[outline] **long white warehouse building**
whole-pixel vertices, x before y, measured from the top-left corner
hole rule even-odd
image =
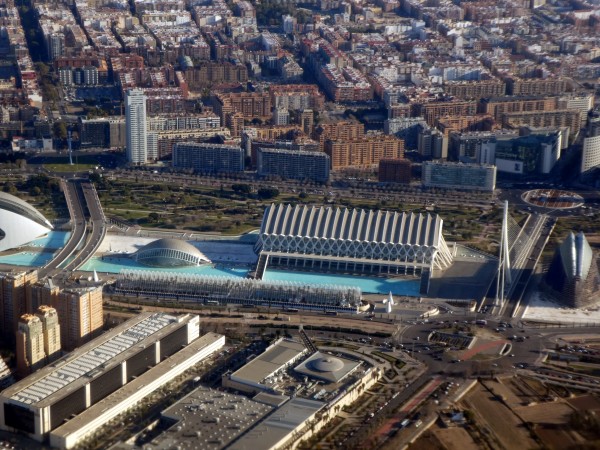
[[[171,357],[199,338],[199,317],[194,315],[177,316],[161,313],[142,313],[90,342],[3,391],[0,395],[0,429],[25,433],[32,438],[41,442],[46,441],[51,432],[75,419],[84,411],[135,380],[150,369]],[[180,373],[187,368],[185,364],[173,368]],[[128,408],[124,406],[119,410],[114,410],[113,416]],[[224,337],[217,343],[224,346]]]

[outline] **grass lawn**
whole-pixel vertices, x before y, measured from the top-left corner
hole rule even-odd
[[[95,155],[83,155],[74,157],[73,158],[74,165],[70,165],[68,156],[52,158],[52,163],[48,164],[44,164],[44,167],[49,170],[55,172],[62,172],[85,171],[92,169],[99,165],[99,161]]]
[[[59,173],[68,172],[74,172],[87,171],[95,168],[98,164],[82,164],[80,163],[71,165],[67,162],[63,164],[45,164],[44,167],[50,171]]]

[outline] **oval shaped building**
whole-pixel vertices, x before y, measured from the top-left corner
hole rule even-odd
[[[565,306],[577,308],[593,306],[600,302],[600,274],[598,257],[588,242],[582,231],[577,234],[570,232],[561,245],[556,249],[555,254],[545,279],[546,283],[551,289],[551,293]]]
[[[138,262],[145,265],[155,267],[179,267],[206,264],[211,262],[206,256],[195,247],[187,242],[176,239],[165,238],[151,242],[136,252],[133,258]]]
[[[43,215],[32,206],[17,197],[4,192],[0,192],[0,251],[8,250],[28,243],[52,230],[53,226]]]

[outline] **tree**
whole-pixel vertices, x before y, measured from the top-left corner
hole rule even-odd
[[[40,195],[42,191],[39,187],[35,186],[31,188],[29,192],[31,196],[38,196]]]
[[[63,140],[67,138],[67,127],[65,123],[66,122],[59,121],[61,122],[55,122],[53,128],[55,137],[59,139]]]
[[[100,174],[94,172],[94,173],[89,174],[89,176],[88,177],[90,182],[94,183],[98,183],[101,179],[101,178]]]
[[[232,189],[235,193],[240,194],[244,194],[246,195],[251,193],[252,189],[250,185],[246,184],[232,184]]]
[[[273,187],[269,187],[267,188],[259,188],[257,192],[257,195],[259,199],[266,200],[271,199],[276,197],[280,194],[279,190]]]
[[[4,185],[3,190],[5,192],[13,195],[16,194],[17,190],[16,186],[12,182],[8,182]]]

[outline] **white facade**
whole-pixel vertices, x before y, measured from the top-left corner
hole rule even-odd
[[[549,173],[560,158],[561,154],[561,140],[559,136],[558,139],[552,142],[546,143],[541,143],[542,159],[542,163],[541,172],[545,174]]]
[[[50,432],[60,433],[68,428],[67,435],[76,440],[99,426],[97,422],[90,428],[86,428],[87,423],[100,420],[97,407],[94,414],[86,412],[96,404],[100,404],[110,395],[117,395],[125,389],[132,389],[130,384],[141,380],[147,371],[163,373],[166,365],[170,367],[166,382],[185,370],[189,356],[173,364],[168,362],[178,358],[182,348],[192,344],[211,349],[216,340],[211,338],[206,341],[196,339],[199,335],[199,317],[190,315],[174,316],[163,313],[142,313],[91,341],[50,365],[43,368],[0,393],[0,430],[22,432],[38,442],[45,442]],[[113,414],[108,420],[135,403],[134,395],[127,395],[127,405],[119,404],[109,411]],[[144,383],[144,389],[134,394],[144,396],[157,387],[151,383]],[[207,356],[200,352],[201,348],[194,348],[192,358]],[[224,343],[224,337],[209,332],[209,336],[217,336],[217,341]],[[164,378],[153,375],[150,380],[165,382]],[[86,418],[92,414],[94,419]]]
[[[134,407],[145,398],[193,366],[225,346],[225,336],[212,333],[208,333],[191,344],[189,349],[184,349],[180,353],[185,355],[177,354],[131,382],[128,387],[128,392],[117,392],[108,397],[93,408],[83,413],[80,417],[82,424],[74,430],[70,427],[68,421],[64,426],[52,431],[49,436],[51,446],[63,449],[69,449],[76,446],[115,417]],[[194,353],[187,351],[195,349]]]
[[[18,198],[6,193],[0,192],[0,237],[0,251],[12,249],[23,245],[52,230],[52,224],[30,205]]]
[[[497,171],[502,172],[516,174],[524,174],[524,165],[522,161],[504,159],[496,158],[495,162],[497,169]]]
[[[271,258],[290,258],[306,260],[320,264],[324,261],[340,264],[381,265],[415,271],[426,269],[443,269],[451,266],[453,257],[442,235],[443,220],[437,215],[368,210],[283,205],[283,204],[269,206],[265,211],[255,251]]]
[[[479,164],[484,164],[493,165],[495,162],[495,158],[496,142],[483,141],[478,147],[476,151],[476,159]]]
[[[288,125],[290,120],[290,116],[289,112],[286,108],[280,107],[274,109],[273,114],[273,125]]]
[[[128,162],[135,164],[144,164],[148,161],[147,136],[146,111],[146,98],[142,90],[136,89],[129,89],[126,94],[126,151]]]
[[[584,173],[593,168],[600,166],[600,135],[596,136],[586,137],[583,144],[582,159],[580,173]]]

